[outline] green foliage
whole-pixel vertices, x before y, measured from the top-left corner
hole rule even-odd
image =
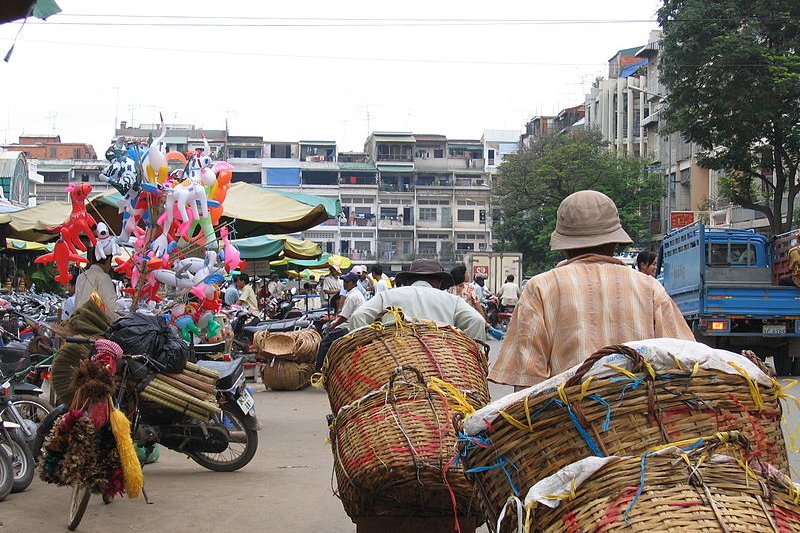
[[[657,204],[665,191],[659,176],[642,172],[646,162],[640,159],[620,158],[609,151],[600,134],[595,132],[578,132],[570,135],[553,135],[538,138],[531,147],[511,156],[506,156],[500,168],[500,183],[498,189],[501,215],[494,228],[502,250],[523,252],[525,274],[534,274],[552,267],[563,257],[558,253],[551,252],[549,247],[550,235],[555,227],[557,208],[565,197],[579,190],[594,189],[609,195],[617,205],[623,225],[636,244],[645,243],[652,238],[649,228],[650,206]]]
[[[680,131],[687,140],[697,143],[704,151],[698,161],[704,166],[722,171],[726,174],[721,183],[722,192],[733,202],[765,214],[774,233],[788,231],[792,227],[795,199],[800,188],[797,169],[800,158],[800,59],[800,3],[795,0],[765,0],[754,2],[735,0],[665,0],[657,18],[663,30],[663,55],[661,63],[661,79],[669,91],[668,105],[664,115],[671,131]]]
[[[29,266],[20,267],[19,272],[25,276],[29,281],[29,285],[31,283],[35,284],[37,292],[41,293],[45,292],[59,294],[64,294],[64,289],[61,284],[54,280],[56,273],[55,265],[53,263],[43,264],[36,264],[31,262]]]

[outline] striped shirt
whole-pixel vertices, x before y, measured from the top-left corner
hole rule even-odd
[[[599,349],[609,345],[651,338],[666,337],[694,340],[692,333],[678,308],[657,280],[632,269],[613,257],[585,254],[564,262],[552,270],[536,276],[526,284],[513,315],[498,358],[490,372],[489,379],[494,382],[526,387],[536,384],[573,367]]]

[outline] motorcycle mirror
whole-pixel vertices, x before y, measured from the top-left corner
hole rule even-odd
[[[297,289],[296,287],[292,287],[290,291],[292,295],[298,294],[297,293]]]

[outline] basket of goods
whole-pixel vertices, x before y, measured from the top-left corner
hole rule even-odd
[[[455,403],[443,387],[427,384],[419,370],[408,367],[394,371],[387,384],[341,409],[329,428],[339,495],[350,518],[382,516],[454,516],[468,516],[474,514],[471,487],[460,466],[454,465],[455,430],[449,418],[452,413],[447,403]],[[472,410],[464,397],[460,396],[463,407]]]
[[[559,533],[566,531],[601,531],[609,533],[630,531],[728,533],[733,532],[800,533],[800,485],[793,483],[789,477],[751,453],[751,442],[737,431],[665,445],[635,456],[590,457],[568,465],[534,485],[523,500],[512,498],[506,510],[517,532]]]
[[[254,344],[258,351],[256,359],[264,363],[261,368],[261,376],[266,388],[276,390],[292,391],[303,389],[309,385],[311,376],[314,371],[314,367],[322,336],[313,328],[304,328],[296,331],[277,333],[272,333],[268,331],[258,331],[254,337]]]
[[[787,454],[780,423],[782,415],[780,399],[787,396],[782,387],[757,364],[746,357],[692,342],[673,339],[655,339],[608,347],[595,353],[580,365],[531,388],[511,394],[488,405],[463,421],[459,453],[478,494],[487,522],[494,525],[508,497],[522,497],[532,486],[570,464],[590,456],[602,457],[638,455],[657,446],[725,431],[740,431],[752,444],[750,454],[784,471],[788,469]]]
[[[454,327],[427,321],[407,321],[399,308],[389,308],[385,313],[393,315],[394,323],[386,325],[379,320],[368,326],[356,330],[337,340],[331,345],[323,365],[320,383],[327,391],[332,411],[336,415],[342,407],[355,401],[387,383],[395,368],[411,366],[417,368],[428,379],[435,377],[444,381],[466,394],[473,406],[481,407],[489,401],[487,377],[488,359],[487,347],[482,347]]]
[[[113,371],[122,352],[121,348],[113,342],[102,339],[95,343],[92,358],[83,360],[74,367],[72,379],[72,397],[69,410],[55,421],[52,429],[45,442],[39,466],[40,477],[43,481],[60,485],[77,485],[87,487],[93,492],[102,494],[107,501],[124,492],[131,498],[136,498],[141,494],[143,483],[141,466],[132,441],[130,423],[123,413],[114,407],[112,400],[114,385]]]

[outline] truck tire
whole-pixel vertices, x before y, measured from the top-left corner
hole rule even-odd
[[[793,360],[789,354],[788,345],[775,349],[773,357],[773,362],[775,369],[776,375],[780,377],[785,377],[793,374]]]

